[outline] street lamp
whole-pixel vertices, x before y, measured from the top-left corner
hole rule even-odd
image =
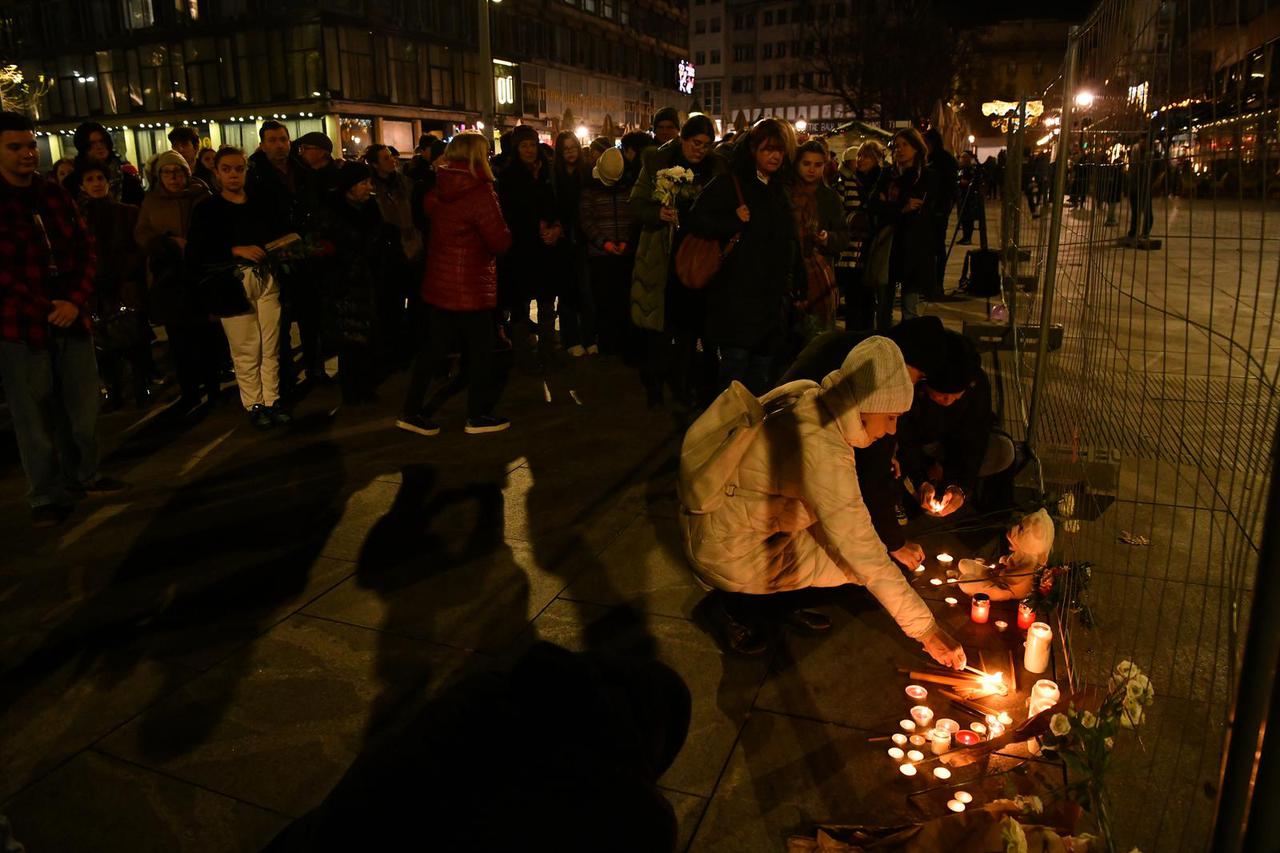
[[[1091,107],[1094,101],[1095,97],[1093,93],[1086,90],[1082,90],[1075,95],[1074,102],[1076,106],[1082,109],[1087,109]]]
[[[575,134],[581,142],[585,142],[589,136],[589,130],[585,125],[581,125],[576,129]]]
[[[807,122],[804,118],[799,118],[795,123],[795,127],[798,132],[804,133],[807,129]]]

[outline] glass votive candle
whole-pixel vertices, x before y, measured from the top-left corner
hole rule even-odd
[[[916,723],[909,719],[900,720],[900,727],[907,732],[913,732],[916,728]]]
[[[1054,681],[1046,679],[1040,679],[1033,685],[1028,702],[1028,716],[1033,717],[1051,707],[1060,700],[1060,690]]]
[[[1006,711],[1000,711],[997,716],[997,720],[1001,725],[1008,726],[1012,724],[1013,720],[1011,715]]]
[[[973,798],[969,792],[962,790],[957,790],[954,795],[955,800],[963,804],[968,804],[972,802]]]
[[[928,706],[920,705],[915,705],[910,710],[910,714],[912,719],[916,725],[921,727],[928,726],[932,721],[934,717],[934,713]]]
[[[934,728],[929,731],[930,748],[933,754],[940,755],[949,751],[951,747],[952,734],[944,729],[940,728]]]
[[[899,761],[903,759],[905,755],[904,750],[899,747],[895,746],[888,749],[888,755],[892,758]]]
[[[896,733],[892,735],[891,739],[894,744],[898,746],[904,746],[908,741],[907,735],[900,733]]]
[[[905,690],[907,697],[918,703],[927,698],[928,690],[922,686],[913,684],[906,687]]]
[[[942,780],[950,779],[952,775],[951,771],[945,767],[940,766],[933,769],[933,774],[935,778]]]
[[[918,771],[914,764],[907,763],[899,764],[899,771],[904,775],[910,777],[915,776]]]
[[[973,746],[977,744],[982,740],[982,736],[974,730],[960,730],[954,734],[954,738],[957,743],[963,746]],[[974,724],[976,728],[979,724]]]
[[[960,730],[960,726],[957,721],[947,718],[942,718],[936,721],[936,728],[944,730],[949,734],[953,735]]]
[[[989,620],[991,603],[989,595],[982,593],[977,593],[972,596],[971,605],[971,620],[976,623],[983,624]]]
[[[990,725],[988,729],[988,740],[993,740],[997,739],[1003,735],[1006,729],[1005,725],[997,722]]]
[[[984,736],[987,731],[987,726],[981,722],[975,722],[969,727],[972,731],[980,736]],[[899,736],[895,735],[895,740]]]
[[[1017,614],[1017,625],[1019,629],[1025,630],[1029,629],[1034,622],[1036,614],[1029,601],[1025,600],[1019,603]]]
[[[918,750],[911,750],[906,753],[906,758],[913,763],[921,761],[924,757],[923,753]]]
[[[948,809],[957,813],[964,812],[966,809],[966,805],[958,800],[953,799],[947,802]]]

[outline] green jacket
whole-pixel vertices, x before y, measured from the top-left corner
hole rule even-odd
[[[680,164],[684,165],[681,140],[677,138],[659,147],[651,147],[642,152],[642,167],[630,197],[631,212],[641,226],[633,272],[631,291],[631,316],[635,327],[662,332],[665,325],[665,291],[669,277],[673,244],[671,226],[660,218],[661,205],[654,200],[655,176],[661,170]],[[696,180],[702,187],[715,176],[727,171],[727,165],[721,156],[709,152],[704,162],[709,163]],[[688,211],[681,206],[680,216],[682,223]]]

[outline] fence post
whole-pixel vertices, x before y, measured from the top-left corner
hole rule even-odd
[[[1222,853],[1273,848],[1280,828],[1280,809],[1275,808],[1280,796],[1280,700],[1276,670],[1280,667],[1280,621],[1274,617],[1280,602],[1280,533],[1276,523],[1280,518],[1280,430],[1272,450],[1271,481],[1250,616],[1231,715],[1225,738],[1211,850]]]
[[[1052,191],[1052,208],[1042,292],[1042,300],[1036,363],[1029,405],[1026,443],[1035,453],[1035,437],[1047,365],[1050,327],[1064,205],[1064,195],[1070,148],[1069,140],[1072,122],[1079,50],[1079,28],[1072,26],[1069,35],[1066,72],[1064,80],[1062,118],[1058,146],[1058,154]]]

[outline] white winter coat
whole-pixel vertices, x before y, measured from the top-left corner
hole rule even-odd
[[[687,557],[701,582],[711,588],[754,594],[766,594],[814,586],[829,587],[851,583],[864,584],[908,636],[919,639],[934,627],[933,615],[888,555],[873,526],[858,486],[853,448],[869,445],[849,383],[841,383],[839,370],[828,376],[821,387],[806,391],[792,407],[765,420],[744,454],[723,504],[708,514],[681,513]]]

